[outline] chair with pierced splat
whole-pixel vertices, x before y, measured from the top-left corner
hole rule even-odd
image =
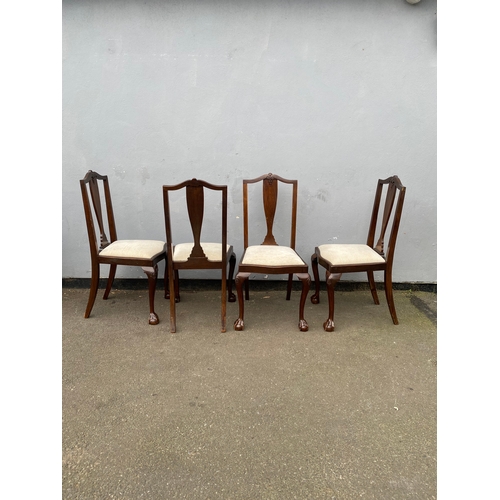
[[[366,244],[324,244],[315,248],[315,253],[311,256],[313,273],[315,281],[315,292],[311,297],[312,304],[320,303],[320,284],[318,270],[318,263],[326,269],[326,280],[329,308],[329,315],[323,326],[324,330],[329,332],[334,331],[334,290],[336,284],[344,273],[360,272],[367,272],[368,280],[374,304],[379,304],[374,275],[374,271],[383,271],[385,293],[390,313],[394,324],[398,324],[392,288],[392,273],[394,254],[406,189],[396,175],[383,180],[378,180]],[[385,235],[393,212],[389,241],[385,251],[384,247]],[[384,198],[383,213],[379,214],[383,198]],[[377,243],[375,237],[378,223],[379,230]],[[382,195],[385,187],[385,197]]]
[[[101,264],[110,264],[110,269],[106,287],[103,298],[105,301],[108,297],[116,274],[117,265],[136,266],[142,267],[148,278],[149,298],[150,311],[149,316],[149,324],[154,325],[159,324],[159,319],[154,309],[154,302],[158,270],[158,263],[166,258],[165,242],[156,240],[118,240],[108,178],[90,170],[80,182],[90,248],[91,260],[91,283],[89,297],[84,317],[89,318],[98,292]],[[105,211],[101,210],[104,204]]]
[[[176,333],[176,302],[180,302],[179,287],[179,270],[186,270],[217,269],[221,271],[221,331],[226,332],[226,291],[228,302],[236,302],[236,297],[232,291],[232,284],[236,258],[233,247],[227,243],[227,185],[214,185],[202,180],[192,179],[176,185],[163,185],[164,210],[167,245],[167,265],[169,289],[170,311],[170,333]],[[185,189],[187,207],[193,238],[193,242],[173,244],[171,216],[169,193]],[[219,242],[202,242],[201,240],[205,201],[205,190],[219,192],[221,197],[221,236]],[[230,276],[226,277],[228,263]]]
[[[244,330],[244,310],[243,287],[245,285],[245,300],[249,300],[249,288],[248,279],[252,273],[265,274],[287,274],[288,278],[286,300],[290,300],[293,276],[295,274],[302,283],[302,290],[299,308],[299,330],[308,331],[308,325],[304,317],[304,308],[311,280],[308,270],[308,265],[295,250],[297,210],[297,199],[298,181],[286,179],[271,173],[254,179],[243,180],[244,240],[244,253],[239,264],[237,275],[235,280],[239,305],[239,316],[234,325],[234,329],[238,331]],[[262,244],[249,246],[249,235],[248,184],[262,183],[263,202],[267,233]],[[289,246],[279,246],[273,233],[274,224],[278,198],[278,183],[292,186],[291,229]]]

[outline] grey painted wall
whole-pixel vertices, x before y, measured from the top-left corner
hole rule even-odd
[[[281,0],[257,1],[63,0],[63,26],[62,277],[90,277],[90,258],[78,180],[90,169],[109,176],[120,238],[165,239],[161,186],[194,177],[229,186],[228,234],[239,258],[242,248],[242,178],[252,178],[270,172],[299,180],[298,252],[308,261],[315,245],[327,242],[365,242],[376,180],[396,173],[408,188],[395,261],[394,281],[436,283],[436,0],[423,0],[415,6],[403,0]],[[119,268],[117,277],[143,277],[141,269]],[[349,275],[348,279],[365,279],[363,275]]]

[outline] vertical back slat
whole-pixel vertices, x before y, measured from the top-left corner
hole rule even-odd
[[[268,178],[263,180],[263,201],[267,232],[262,245],[277,245],[273,232],[274,219],[275,217],[277,204],[278,190],[278,181],[269,174]]]
[[[194,245],[190,257],[205,257],[205,255],[200,244],[201,232],[204,213],[204,186],[194,183],[186,186],[186,198],[188,213],[189,217],[194,240]]]
[[[109,243],[104,226],[103,219],[101,204],[100,192],[99,190],[98,181],[94,175],[90,179],[89,186],[94,214],[98,224],[100,235],[100,242],[99,251],[109,245]]]
[[[375,250],[382,255],[384,255],[384,241],[385,235],[392,210],[396,193],[396,189],[393,182],[390,182],[388,185],[386,195],[382,220],[379,237],[376,245]]]

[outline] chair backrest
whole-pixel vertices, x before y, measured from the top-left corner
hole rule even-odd
[[[374,202],[368,235],[367,244],[385,258],[390,266],[392,263],[400,222],[406,189],[402,184],[398,176],[395,175],[383,180],[379,178],[378,182]],[[392,225],[390,231],[387,249],[384,249],[385,237],[390,220],[392,215]],[[383,201],[383,211],[380,217],[380,209]],[[377,242],[374,241],[377,234]],[[385,185],[385,196],[383,193]],[[379,230],[377,233],[377,226]]]
[[[290,238],[290,248],[295,249],[297,211],[297,197],[298,181],[286,179],[274,174],[270,173],[254,179],[243,179],[243,198],[244,220],[244,248],[248,248],[248,226],[249,222],[248,199],[248,184],[262,182],[264,215],[265,215],[267,231],[262,245],[278,245],[273,233],[273,227],[275,218],[278,196],[278,182],[292,185],[291,229]]]
[[[185,189],[187,209],[193,237],[193,246],[191,254],[187,261],[193,263],[197,260],[200,264],[208,259],[201,246],[201,235],[203,222],[205,201],[204,190],[207,189],[221,192],[222,202],[221,240],[222,244],[222,262],[226,262],[227,232],[227,186],[211,184],[205,181],[194,178],[176,185],[163,185],[163,191],[164,209],[167,244],[168,253],[168,257],[172,262],[172,247],[173,245],[169,198],[169,192],[178,190]]]
[[[80,183],[85,215],[90,247],[91,255],[94,256],[111,243],[117,240],[117,236],[109,185],[107,176],[100,175],[90,169]],[[102,203],[104,203],[105,212],[103,212]],[[98,185],[101,184],[101,189]],[[94,223],[97,222],[97,227]],[[108,239],[107,231],[109,235]]]

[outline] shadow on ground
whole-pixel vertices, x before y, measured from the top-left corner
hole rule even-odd
[[[168,332],[168,302],[157,292],[158,326],[148,326],[147,290],[117,290],[104,302],[101,290],[89,320],[83,318],[88,290],[62,288],[63,407],[63,499],[73,499],[282,499],[433,499],[436,495],[436,293],[395,291],[395,299],[400,325],[394,327],[382,293],[380,306],[374,306],[369,291],[349,291],[336,293],[336,332],[325,333],[321,326],[327,315],[326,293],[319,305],[306,304],[306,316],[311,330],[303,334],[297,329],[299,292],[293,292],[291,301],[285,301],[285,291],[253,290],[245,311],[245,332],[233,332],[232,325],[238,314],[237,303],[228,304],[228,332],[220,333],[220,296],[216,290],[185,291],[178,306],[177,334]]]

